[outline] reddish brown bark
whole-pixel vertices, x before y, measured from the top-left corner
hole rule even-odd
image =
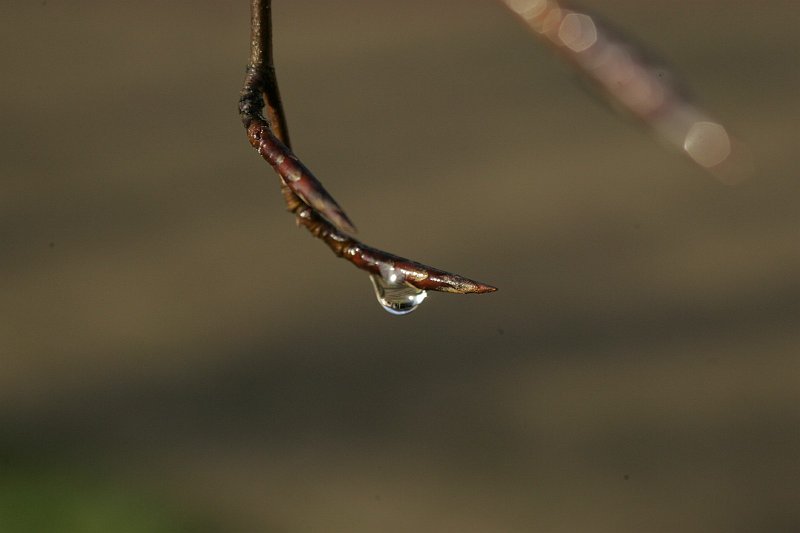
[[[312,235],[324,241],[336,255],[349,261],[357,267],[377,276],[387,269],[393,269],[401,274],[405,283],[420,289],[462,294],[494,292],[496,288],[367,246],[350,236],[356,230],[347,216],[319,181],[291,150],[286,122],[272,60],[271,27],[271,0],[251,0],[251,56],[239,105],[240,115],[250,143],[281,177],[282,191],[289,211],[296,215],[298,225],[305,227]]]

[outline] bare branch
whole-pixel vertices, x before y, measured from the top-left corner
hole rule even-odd
[[[314,236],[324,241],[337,256],[345,258],[359,268],[379,277],[388,269],[398,273],[404,283],[420,289],[462,294],[495,292],[496,288],[367,246],[350,236],[356,230],[345,213],[309,170],[290,149],[287,127],[272,59],[271,0],[251,0],[251,56],[239,105],[240,115],[251,144],[279,175],[282,182],[282,189],[289,211],[295,213],[298,224],[304,227]],[[266,100],[267,118],[263,115]]]

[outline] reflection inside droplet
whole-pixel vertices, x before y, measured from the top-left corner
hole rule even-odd
[[[370,275],[370,279],[373,285],[376,297],[381,306],[388,312],[395,315],[405,315],[415,310],[427,297],[427,292],[404,283],[404,277],[401,272],[391,267],[385,267],[381,265],[381,275]]]

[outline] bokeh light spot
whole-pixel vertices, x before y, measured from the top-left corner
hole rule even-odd
[[[684,149],[692,159],[702,166],[708,168],[716,166],[726,160],[731,155],[731,142],[726,130],[723,126],[717,123],[708,121],[698,121],[691,126],[684,140]]]
[[[549,0],[505,0],[509,8],[524,18],[529,20],[538,16],[546,9]]]
[[[575,13],[569,13],[562,20],[558,31],[558,35],[563,45],[575,52],[582,52],[590,48],[597,42],[598,36],[596,27],[591,17],[583,14]]]

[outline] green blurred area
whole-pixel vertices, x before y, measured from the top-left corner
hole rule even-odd
[[[748,143],[758,168],[753,179],[737,188],[724,187],[590,96],[573,74],[494,1],[275,1],[276,61],[295,149],[352,217],[365,242],[501,287],[496,295],[461,297],[434,294],[408,318],[390,317],[377,306],[366,277],[299,230],[284,210],[276,178],[247,142],[235,109],[249,48],[247,2],[140,2],[129,4],[48,1],[2,3],[4,84],[0,84],[0,364],[0,531],[214,531],[771,532],[800,530],[800,192],[795,117],[800,116],[796,1],[587,1],[582,3],[665,58],[688,83],[699,102]]]
[[[122,533],[141,533],[218,531],[216,527],[201,524],[195,516],[184,516],[174,510],[165,508],[164,502],[148,494],[146,490],[120,485],[119,481],[82,468],[67,466],[62,462],[52,462],[33,464],[20,461],[11,464],[4,458],[3,471],[0,477],[0,530],[18,533],[38,533],[49,531],[64,533],[96,533],[112,531]]]

